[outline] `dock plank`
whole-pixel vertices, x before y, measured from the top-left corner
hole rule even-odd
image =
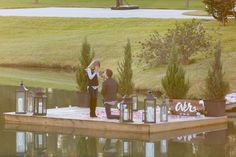
[[[69,107],[66,108],[48,109],[48,112],[46,116],[34,116],[30,113],[24,114],[16,114],[13,112],[4,113],[4,118],[6,123],[24,124],[48,126],[65,127],[70,127],[75,128],[96,130],[105,131],[125,132],[134,133],[150,134],[162,132],[178,130],[191,128],[212,125],[226,123],[227,121],[227,117],[199,117],[189,116],[183,117],[172,115],[169,116],[169,122],[165,123],[159,122],[159,116],[156,124],[147,124],[142,122],[142,111],[134,112],[134,122],[130,123],[120,123],[119,120],[111,120],[107,119],[104,108],[98,107],[96,111],[98,116],[97,118],[90,118],[89,113],[89,108]],[[113,109],[112,111],[114,114],[118,114],[118,110]],[[159,115],[159,113],[156,114]]]

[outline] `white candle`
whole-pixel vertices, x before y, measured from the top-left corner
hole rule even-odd
[[[18,112],[24,112],[23,98],[18,98],[18,103],[17,101],[18,107]]]
[[[42,102],[40,102],[38,103],[39,107],[38,105],[38,111],[39,113],[43,113],[43,106]]]
[[[148,108],[147,106],[147,121],[149,122],[154,121],[154,112],[153,114],[154,110],[153,112],[154,109],[153,108],[149,106]]]
[[[128,109],[124,109],[124,120],[128,120]]]

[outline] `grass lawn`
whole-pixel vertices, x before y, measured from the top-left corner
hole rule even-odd
[[[33,0],[0,0],[0,8],[18,8],[39,7],[96,7],[94,8],[103,7],[101,8],[110,7],[116,4],[116,0],[39,0],[39,4],[35,4]],[[202,0],[189,0],[189,8],[185,8],[185,0],[126,0],[128,1],[123,1],[127,4],[133,4],[138,5],[142,8],[159,8],[178,9],[203,9],[204,7]]]
[[[116,75],[117,63],[123,58],[123,49],[128,38],[131,40],[133,56],[141,51],[139,41],[143,41],[149,34],[155,30],[164,33],[169,28],[173,27],[176,20],[152,19],[89,19],[67,18],[42,18],[20,17],[0,17],[0,64],[19,65],[26,65],[33,66],[42,65],[47,67],[54,66],[76,66],[82,42],[86,35],[96,53],[96,58],[100,59],[102,63],[102,70],[108,67],[114,70]],[[76,89],[76,86],[73,73],[58,72],[45,70],[22,70],[16,69],[0,68],[0,83],[13,85],[18,84],[20,80],[24,79],[31,86],[39,86],[59,88],[72,90]],[[204,25],[211,34],[213,34],[213,39],[222,39],[224,68],[226,73],[226,78],[230,81],[232,89],[236,84],[236,23],[234,20],[225,27],[220,27],[219,23],[215,21],[211,21],[203,20]],[[166,67],[162,66],[154,68],[149,68],[144,70],[143,66],[137,63],[137,60],[134,56],[134,62],[133,66],[134,74],[134,81],[137,88],[146,89],[150,88],[156,90],[161,88],[160,81],[165,73]],[[189,95],[193,97],[199,97],[202,87],[204,78],[206,74],[209,61],[204,59],[200,56],[195,56],[195,63],[185,67],[192,86]],[[177,20],[180,22],[185,20]]]

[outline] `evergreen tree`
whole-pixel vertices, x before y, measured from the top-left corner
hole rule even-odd
[[[171,57],[169,61],[166,73],[166,76],[163,77],[161,82],[163,87],[165,91],[167,96],[172,99],[180,99],[185,97],[186,96],[189,89],[189,82],[185,77],[185,72],[182,67],[178,62],[178,54],[176,51],[176,47],[173,43],[173,45],[171,53]]]
[[[94,52],[91,51],[91,47],[86,38],[85,39],[82,45],[81,53],[79,58],[79,62],[76,72],[76,79],[79,91],[81,92],[85,92],[87,89],[88,80],[87,76],[86,69],[91,62],[94,57]]]
[[[131,45],[129,39],[125,48],[124,53],[124,57],[123,61],[118,63],[118,71],[119,75],[118,79],[119,89],[119,93],[124,96],[124,95],[128,95],[132,94],[134,87],[134,85],[132,81],[133,72],[132,71],[132,62]]]
[[[206,88],[205,95],[207,99],[212,100],[224,100],[225,96],[227,93],[229,89],[229,83],[223,80],[224,74],[222,69],[221,56],[221,45],[219,41],[215,46],[214,48],[215,52],[214,55],[214,60],[211,65],[211,67],[208,71],[208,75],[205,81],[206,81]]]

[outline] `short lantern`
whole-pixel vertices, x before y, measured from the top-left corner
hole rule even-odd
[[[33,112],[34,100],[34,95],[33,91],[29,91],[28,94],[28,105],[27,110],[30,114],[31,113]]]
[[[46,96],[44,91],[41,89],[39,89],[36,93],[34,97],[34,113],[32,114],[37,115],[45,116],[47,113],[47,96]]]
[[[129,96],[125,96],[124,95],[123,100],[120,104],[120,121],[123,122],[133,122],[133,107],[132,98],[128,97]]]
[[[155,98],[150,90],[147,95],[144,99],[144,119],[143,117],[144,123],[156,123],[156,96]]]
[[[169,104],[169,99],[165,98],[164,98],[161,105],[160,106],[160,122],[168,122],[168,118]]]
[[[47,137],[46,133],[34,133],[34,148],[38,151],[42,151],[46,149],[47,149]]]
[[[133,111],[138,111],[138,96],[137,95],[133,95],[132,98],[133,107]]]
[[[17,90],[16,91],[16,113],[19,114],[26,114],[27,112],[27,104],[28,90],[24,85],[22,81],[21,83]]]

